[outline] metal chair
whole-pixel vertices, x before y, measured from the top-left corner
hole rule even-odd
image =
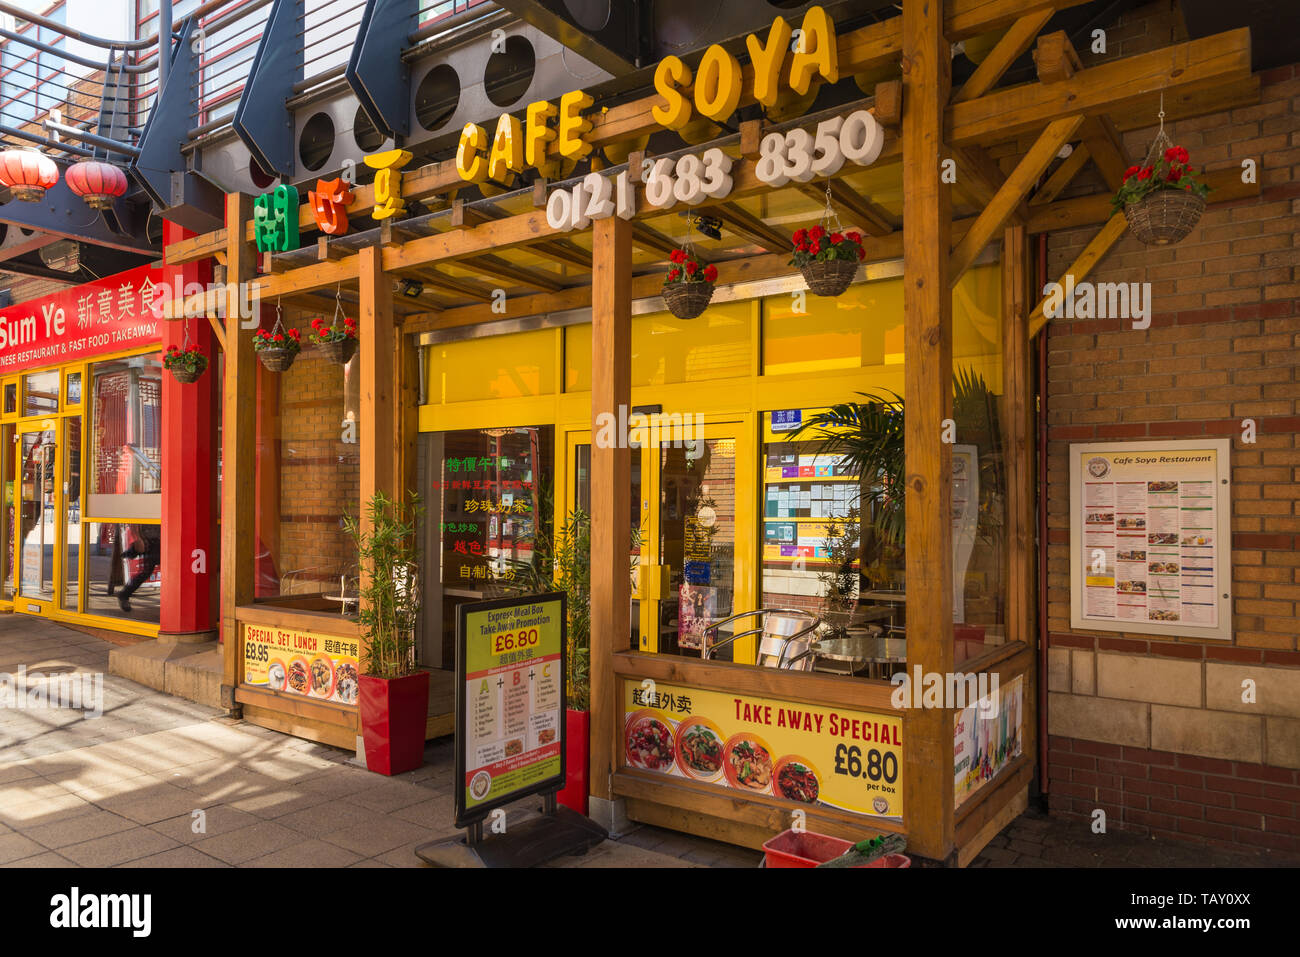
[[[710,625],[705,631],[705,646],[702,652],[702,659],[709,659],[713,651],[744,637],[759,635],[758,665],[787,670],[810,671],[813,663],[811,647],[821,622],[819,617],[805,610],[782,608],[764,608],[753,611],[738,613]],[[721,641],[711,644],[708,637],[717,635],[718,629],[739,619],[761,617],[759,626],[733,635]]]

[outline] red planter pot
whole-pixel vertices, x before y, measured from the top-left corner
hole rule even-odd
[[[363,675],[359,676],[359,707],[367,768],[371,771],[393,776],[422,766],[427,718],[429,674],[422,671],[402,678],[386,679]]]
[[[559,803],[586,816],[589,809],[588,769],[590,720],[588,712],[569,709],[566,713],[566,782],[557,799]]]

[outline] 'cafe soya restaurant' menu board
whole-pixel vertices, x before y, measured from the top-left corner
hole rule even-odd
[[[1072,566],[1072,620],[1075,627],[1141,632],[1172,633],[1230,638],[1230,616],[1223,604],[1228,600],[1228,565],[1230,545],[1227,487],[1229,446],[1227,440],[1109,444],[1071,446]]]

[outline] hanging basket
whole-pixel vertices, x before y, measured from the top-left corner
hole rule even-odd
[[[1138,240],[1147,245],[1166,245],[1178,242],[1185,238],[1197,224],[1206,207],[1205,198],[1193,192],[1179,189],[1160,189],[1148,194],[1136,202],[1125,204],[1124,213],[1130,229]]]
[[[350,337],[344,339],[320,343],[319,347],[324,357],[331,362],[342,365],[346,365],[356,353],[358,346],[358,340]]]
[[[257,356],[264,367],[269,371],[278,373],[286,371],[291,367],[298,353],[298,349],[282,348],[267,348],[258,350]]]
[[[846,291],[856,276],[860,263],[847,260],[826,260],[811,262],[801,267],[801,272],[811,292],[819,297],[837,297]]]
[[[197,381],[204,373],[207,367],[205,362],[201,367],[191,370],[182,366],[176,365],[169,367],[169,370],[176,381],[185,384],[191,384]]]
[[[677,318],[687,320],[699,317],[710,303],[714,289],[713,283],[705,281],[665,283],[661,292],[669,311]]]

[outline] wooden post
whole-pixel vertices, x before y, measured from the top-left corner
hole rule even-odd
[[[620,724],[612,658],[615,649],[627,648],[630,634],[630,545],[627,516],[631,513],[631,454],[621,441],[605,448],[593,441],[591,456],[591,513],[590,724],[591,728],[590,791],[591,797],[611,800],[610,782],[616,754],[614,744]],[[599,433],[603,413],[617,417],[620,404],[630,409],[631,347],[631,304],[632,224],[616,216],[595,221],[593,232],[592,317],[592,379],[591,404],[593,440]]]
[[[1030,343],[1027,335],[1029,306],[1027,273],[1029,251],[1025,227],[1015,226],[1005,229],[1002,256],[1003,384],[1003,436],[1006,453],[1006,603],[1005,615],[1008,641],[1022,640],[1033,645],[1033,594],[1035,590],[1033,554],[1034,540],[1033,469],[1030,358]]]
[[[950,48],[942,33],[943,7],[941,0],[903,0],[903,212],[905,363],[906,582],[907,670],[948,675],[953,671],[952,603],[951,446],[943,441],[944,422],[952,416],[952,330],[948,264],[951,217],[951,191],[941,180],[945,110],[950,88]],[[954,810],[952,709],[913,707],[906,710],[904,746],[904,815],[910,850],[931,859],[946,860],[952,851]]]
[[[1025,227],[1017,226],[1005,230],[1002,259],[1003,339],[1003,384],[1002,415],[1006,470],[1005,593],[1007,597],[1004,616],[1008,641],[1023,641],[1032,649],[1036,649],[1036,595],[1035,526],[1036,518],[1034,425],[1031,364],[1033,352],[1027,330],[1030,298],[1031,252]],[[1024,755],[1037,754],[1036,689],[1038,668],[1027,669],[1022,718]]]
[[[256,554],[255,515],[256,403],[256,359],[251,332],[241,329],[242,292],[253,277],[256,251],[246,240],[243,225],[252,215],[252,197],[234,192],[226,197],[226,228],[225,350],[224,359],[221,557],[221,632],[223,643],[222,703],[226,708],[235,708],[234,691],[241,678],[236,607],[253,602]]]
[[[358,322],[360,393],[360,449],[361,455],[360,504],[363,529],[368,505],[376,490],[395,497],[405,490],[397,488],[398,454],[394,430],[397,420],[395,399],[397,332],[394,322],[392,283],[390,277],[383,272],[380,246],[368,246],[359,251],[359,287],[360,301]]]

